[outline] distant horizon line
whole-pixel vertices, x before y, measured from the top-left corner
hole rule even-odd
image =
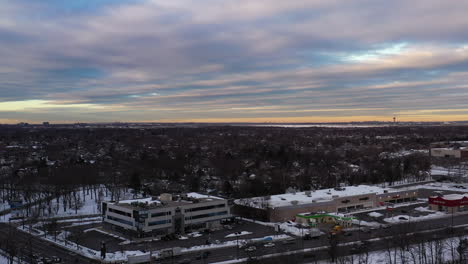
[[[254,122],[250,121],[240,122],[224,122],[182,121],[114,121],[92,122],[56,122],[52,121],[32,122],[28,122],[24,121],[13,123],[0,123],[0,125],[44,125],[44,123],[48,123],[50,125],[68,125],[91,124],[282,124],[286,125],[288,124],[293,125],[316,124],[367,124],[371,123],[378,124],[376,123],[387,124],[394,124],[401,123],[399,124],[410,123],[437,123],[441,124],[448,123],[468,123],[468,120],[460,120],[456,121],[357,121],[335,122],[272,122]]]

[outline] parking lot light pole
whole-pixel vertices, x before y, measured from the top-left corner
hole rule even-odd
[[[239,234],[241,233],[237,232],[236,233],[236,245],[237,243],[236,250],[236,259],[240,258],[239,257]]]
[[[452,208],[451,221],[451,232],[454,233],[454,209],[456,208],[452,207],[451,210]]]

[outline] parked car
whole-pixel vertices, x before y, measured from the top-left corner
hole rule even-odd
[[[255,246],[251,246],[247,248],[246,247],[245,251],[250,252],[252,252],[256,250],[256,247]]]
[[[406,217],[401,216],[400,215],[399,220],[408,220],[408,218]]]
[[[295,239],[293,238],[289,238],[287,239],[282,241],[282,244],[291,244],[295,243]]]
[[[264,247],[274,247],[275,245],[276,244],[269,242],[271,243],[268,243],[264,244]]]
[[[178,260],[178,264],[187,264],[191,263],[191,260],[189,259],[183,259],[179,261]]]
[[[367,228],[363,228],[359,230],[362,232],[367,233],[371,233],[371,229]]]

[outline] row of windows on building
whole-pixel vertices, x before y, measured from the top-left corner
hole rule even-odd
[[[225,204],[219,204],[217,205],[205,206],[186,209],[185,208],[185,212],[193,212],[205,210],[209,210],[217,208],[224,208],[225,206]],[[164,212],[160,212],[152,213],[151,216],[152,218],[157,217],[172,215],[172,211],[168,211]]]
[[[152,212],[151,217],[157,217],[169,215],[172,215],[172,211],[168,211],[166,212],[161,212],[153,213]]]
[[[131,217],[131,213],[126,212],[118,210],[111,208],[108,209],[108,211],[114,213],[119,214],[124,216]]]
[[[128,225],[133,226],[133,222],[122,219],[115,217],[107,215],[107,219],[121,223]]]
[[[192,216],[185,217],[185,220],[193,220],[197,219],[210,217],[214,216],[225,215],[227,214],[227,211],[220,211],[222,212],[217,212],[205,214],[203,214]]]
[[[225,204],[216,204],[218,205],[205,206],[201,207],[197,207],[193,208],[185,209],[185,212],[192,212],[204,210],[208,210],[218,208],[224,208],[225,206]]]
[[[158,221],[148,222],[148,226],[152,226],[157,225],[167,224],[172,222],[171,219],[167,219],[169,220],[162,220]]]

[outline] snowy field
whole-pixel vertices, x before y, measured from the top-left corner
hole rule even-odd
[[[98,192],[94,193],[91,191],[77,191],[77,202],[79,205],[75,207],[74,205],[69,202],[64,206],[65,197],[63,196],[58,199],[55,198],[50,201],[50,205],[43,204],[42,209],[37,205],[33,207],[33,211],[36,211],[40,217],[63,217],[87,215],[98,214],[100,213],[100,205],[102,201],[107,201],[111,199],[111,193],[104,188],[106,187],[100,187]],[[17,210],[13,212],[2,216],[0,216],[0,222],[8,222],[11,217],[18,217],[26,214],[26,210]],[[130,199],[134,196],[131,190],[128,190],[120,194],[120,199]],[[6,209],[9,208],[8,204],[0,204],[0,210],[2,207]]]

